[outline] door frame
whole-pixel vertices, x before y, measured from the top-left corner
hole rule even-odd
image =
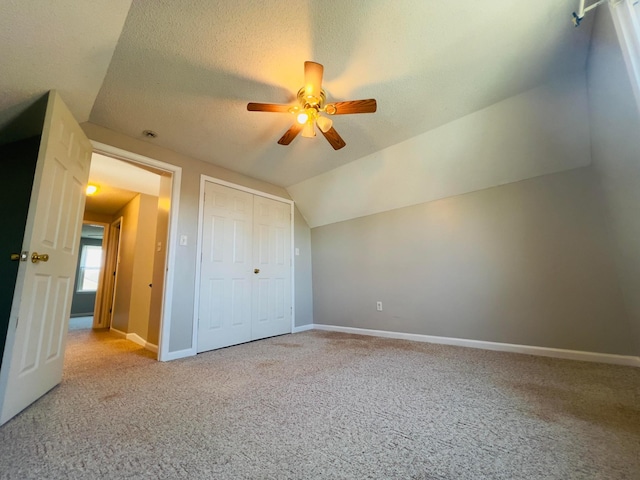
[[[98,284],[96,291],[96,296],[94,304],[94,309],[92,325],[92,329],[99,329],[105,327],[100,323],[103,300],[103,290],[105,289],[106,271],[107,261],[106,254],[109,237],[110,224],[108,222],[83,219],[83,225],[88,225],[101,226],[103,229],[103,236],[101,245],[102,249],[102,256]],[[81,259],[82,251],[78,251],[78,263]],[[76,271],[76,277],[79,275]]]
[[[208,182],[231,188],[287,204],[290,206],[290,230],[291,242],[289,255],[290,261],[291,289],[291,332],[295,332],[295,280],[294,213],[294,204],[293,200],[271,194],[240,185],[203,174],[200,174],[200,190],[199,195],[198,218],[196,265],[195,282],[194,309],[192,328],[192,347],[190,355],[197,355],[198,335],[198,326],[201,274],[202,243],[204,214],[204,209],[205,183]]]
[[[100,322],[96,328],[106,328],[111,329],[112,317],[117,282],[118,264],[120,252],[121,232],[123,220],[122,215],[115,220],[107,224],[108,233],[105,238],[104,257],[104,276],[105,280],[100,291],[100,311],[96,306],[96,311],[99,311],[99,316]],[[94,324],[96,324],[96,320],[94,317]]]
[[[172,174],[171,202],[169,216],[166,257],[166,273],[163,294],[162,310],[158,346],[158,361],[166,361],[172,359],[169,349],[174,283],[174,277],[176,257],[176,248],[178,244],[178,221],[182,168],[178,166],[161,161],[92,140],[93,151],[113,158],[123,160],[135,164],[149,166]]]

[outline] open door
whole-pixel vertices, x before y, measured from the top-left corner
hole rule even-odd
[[[101,301],[100,310],[96,310],[96,314],[99,315],[98,323],[100,328],[110,328],[112,321],[115,298],[114,299],[116,289],[120,247],[121,235],[122,217],[120,217],[110,224],[106,240],[104,278],[104,282],[100,293]]]
[[[20,263],[10,312],[6,343],[0,376],[0,425],[6,422],[61,381],[68,324],[85,200],[84,190],[88,178],[92,146],[57,93],[53,91],[48,94],[47,106],[22,245],[23,259]],[[3,256],[18,252],[0,252]]]

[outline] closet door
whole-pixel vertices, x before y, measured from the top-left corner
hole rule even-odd
[[[201,352],[291,332],[292,304],[291,273],[291,209],[289,204],[210,182],[204,182],[205,193],[201,245],[202,253],[199,292],[197,352]]]
[[[291,317],[292,313],[291,288],[291,212],[289,204],[258,196],[254,196],[253,246],[254,270],[253,295],[252,339],[259,339],[291,332]]]
[[[209,182],[205,182],[205,196],[201,245],[202,251],[199,299],[198,341],[197,350],[201,352],[249,341],[251,340],[251,325],[252,307],[251,284],[253,280],[252,253],[253,195],[248,193]]]

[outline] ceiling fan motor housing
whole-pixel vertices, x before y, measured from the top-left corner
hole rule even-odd
[[[247,106],[248,111],[287,113],[296,115],[296,121],[278,141],[279,145],[289,145],[300,132],[305,137],[315,137],[315,125],[320,130],[327,140],[336,151],[347,145],[333,127],[332,120],[320,114],[336,115],[362,113],[374,113],[377,107],[375,99],[341,101],[333,103],[326,104],[326,92],[322,87],[323,65],[308,60],[305,64],[305,86],[300,89],[297,94],[297,105],[290,106],[275,104],[250,102]]]
[[[298,92],[297,97],[301,108],[305,110],[309,108],[313,108],[321,112],[324,108],[326,100],[326,94],[323,88],[320,92],[319,95],[307,94],[307,89],[303,86]]]

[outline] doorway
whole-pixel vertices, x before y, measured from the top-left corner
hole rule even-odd
[[[103,155],[113,159],[120,160],[143,169],[154,172],[161,175],[160,190],[160,196],[162,200],[158,202],[157,218],[163,217],[167,221],[156,221],[166,229],[166,233],[156,231],[156,235],[166,237],[166,242],[162,245],[155,245],[154,255],[164,257],[164,271],[154,270],[150,288],[148,282],[146,286],[151,292],[151,314],[158,318],[157,357],[159,361],[166,361],[172,359],[169,350],[169,337],[171,329],[171,313],[173,302],[173,292],[176,250],[178,231],[178,213],[180,201],[180,187],[182,180],[182,168],[174,165],[108,145],[92,141],[94,153]],[[134,341],[139,340],[136,336],[127,334],[129,339]],[[121,232],[126,225],[126,219],[122,219]],[[161,286],[156,280],[161,276],[164,280]],[[124,238],[120,237],[119,245],[123,245]],[[119,253],[115,258],[121,258]],[[161,261],[154,264],[160,265]]]
[[[104,253],[104,273],[96,296],[94,328],[108,328],[114,333],[137,343],[158,354],[158,360],[167,360],[168,342],[163,342],[163,337],[167,339],[172,299],[173,271],[178,206],[181,175],[181,168],[92,141],[94,149],[89,183],[96,185],[98,192],[87,198],[84,220],[93,223],[100,223],[105,226]]]

